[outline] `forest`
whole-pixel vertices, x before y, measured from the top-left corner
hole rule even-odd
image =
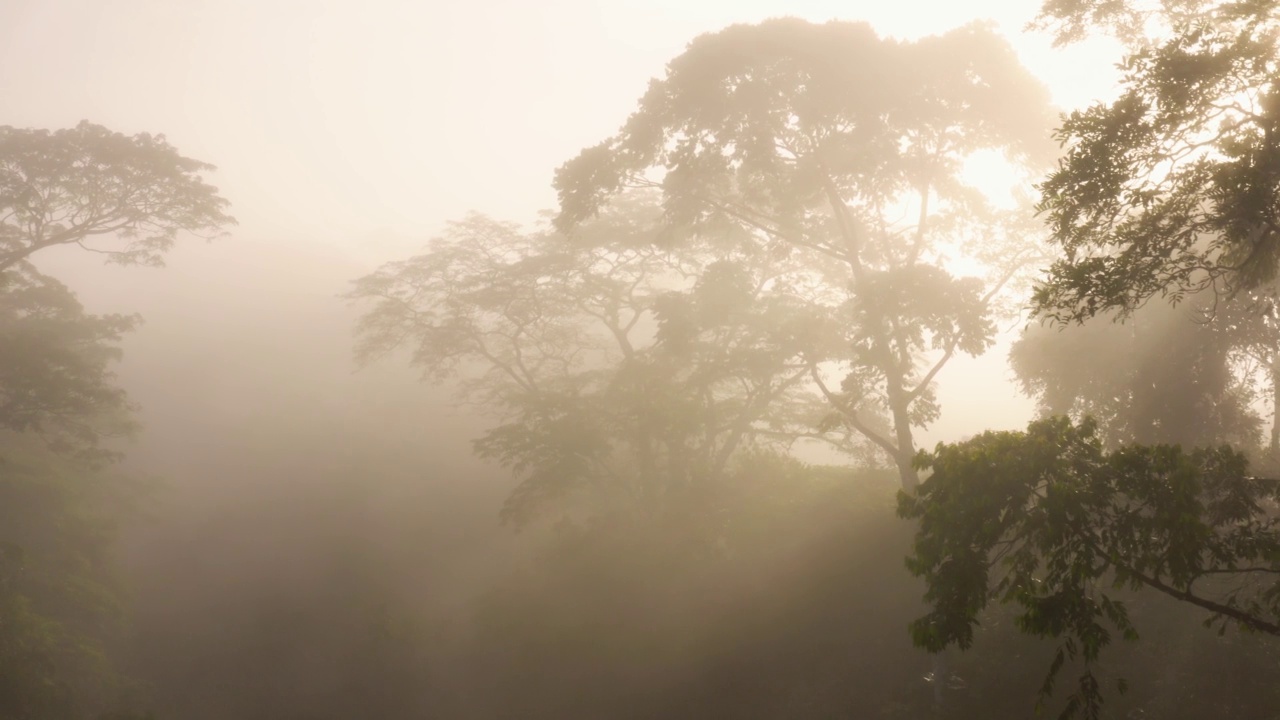
[[[1065,110],[994,21],[901,38],[858,18],[857,2],[830,21],[780,16],[709,27],[687,38],[599,134],[583,136],[543,175],[552,206],[513,220],[499,190],[467,198],[472,209],[415,238],[368,217],[365,236],[327,245],[288,224],[290,195],[248,151],[232,160],[190,150],[160,122],[141,130],[107,116],[58,125],[0,124],[0,720],[193,720],[803,718],[1280,718],[1280,0],[1045,0],[1025,31],[1057,49],[1107,47],[1115,92]],[[344,177],[346,192],[400,194],[400,180]],[[514,103],[499,120],[453,106],[465,123],[533,124]],[[981,362],[1008,381],[982,386]]]

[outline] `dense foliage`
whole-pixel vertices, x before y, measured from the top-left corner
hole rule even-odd
[[[129,137],[85,121],[73,128],[54,131],[0,126],[0,272],[6,271],[42,250],[71,244],[106,256],[111,263],[160,265],[180,233],[212,234],[235,222],[225,211],[228,203],[202,177],[214,166],[182,156],[163,137],[143,133]]]
[[[843,309],[832,331],[844,352],[809,375],[826,399],[833,424],[846,427],[879,447],[894,462],[905,488],[916,485],[914,430],[938,418],[933,382],[953,355],[983,353],[993,341],[992,301],[1016,271],[1036,255],[1035,243],[1013,215],[996,212],[962,175],[963,162],[979,151],[996,152],[1026,171],[1047,160],[1045,133],[1049,120],[1045,91],[1020,65],[1007,43],[985,27],[973,26],[911,43],[881,39],[865,24],[833,22],[822,25],[785,19],[732,27],[697,38],[668,67],[666,78],[654,80],[619,133],[562,166],[555,177],[561,203],[556,227],[571,233],[626,187],[660,187],[666,235],[672,244],[728,230],[747,237],[755,255],[792,257]],[[958,254],[984,269],[975,276],[960,276],[947,261]]]
[[[1041,319],[1084,325],[1062,333],[1055,327],[1028,330],[1011,355],[1026,390],[1039,398],[1042,412],[1086,417],[1077,425],[1063,416],[1033,423],[1026,433],[989,433],[921,455],[916,462],[933,473],[916,494],[900,496],[900,513],[921,522],[909,568],[926,579],[932,611],[912,625],[915,642],[935,652],[953,644],[968,648],[983,607],[993,598],[1019,606],[1019,630],[1062,640],[1041,692],[1047,697],[1063,664],[1078,658],[1085,667],[1061,714],[1100,717],[1103,692],[1095,664],[1114,631],[1131,640],[1139,635],[1124,603],[1107,586],[1152,590],[1212,612],[1212,619],[1274,636],[1280,597],[1276,481],[1250,476],[1244,453],[1230,448],[1185,450],[1179,445],[1231,441],[1251,451],[1257,436],[1253,403],[1259,394],[1274,402],[1277,385],[1274,282],[1278,265],[1274,227],[1277,168],[1275,126],[1276,2],[1175,1],[1156,3],[1050,0],[1040,20],[1067,43],[1097,28],[1116,34],[1127,46],[1120,98],[1069,114],[1057,134],[1066,154],[1041,187],[1040,208],[1062,253],[1032,295]],[[1144,305],[1155,295],[1177,304],[1194,295],[1189,314]],[[1107,325],[1111,319],[1138,321],[1127,326]]]
[[[357,271],[318,275],[301,249],[265,268],[235,252],[200,272],[236,278],[197,315],[182,307],[161,344],[181,356],[141,383],[175,418],[142,462],[185,472],[156,523],[133,531],[132,634],[120,632],[127,602],[116,566],[119,527],[140,486],[116,462],[141,423],[114,369],[137,316],[89,314],[72,288],[41,272],[45,249],[85,249],[117,263],[157,265],[180,235],[212,237],[233,222],[203,163],[180,155],[161,135],[123,135],[89,123],[57,132],[0,127],[0,717],[18,720],[136,720],[149,707],[175,719],[597,717],[1018,717],[1076,673],[1058,713],[1176,718],[1262,717],[1280,707],[1280,481],[1251,473],[1278,458],[1280,429],[1273,429],[1270,458],[1257,451],[1263,403],[1280,395],[1276,207],[1276,2],[1048,0],[1042,21],[1064,40],[1112,32],[1128,47],[1121,98],[1067,115],[1058,134],[1066,155],[1041,187],[1041,209],[1060,253],[1031,298],[1042,320],[1014,345],[1011,365],[1043,416],[1024,432],[991,432],[917,453],[917,433],[941,415],[935,387],[952,358],[987,351],[1027,272],[1048,261],[1029,208],[997,210],[970,181],[970,160],[1000,157],[1029,185],[1052,158],[1046,93],[991,27],[975,25],[911,42],[878,37],[866,24],[778,19],[696,37],[652,84],[619,132],[559,168],[559,212],[534,229],[475,214],[450,225],[421,253],[365,273],[344,296],[363,314],[348,319],[330,287]],[[355,320],[360,361],[400,354],[395,377],[350,376],[337,332]],[[405,365],[457,393],[464,411],[445,415],[430,390],[408,391]],[[502,534],[490,516],[505,494],[500,517],[523,532]],[[474,460],[453,454],[475,425]],[[505,484],[481,460],[511,471]]]
[[[1277,5],[1273,2],[1209,2],[1199,1],[1165,3],[1166,8],[1144,8],[1129,3],[1047,2],[1045,20],[1062,22],[1067,38],[1093,22],[1116,28],[1134,45],[1123,61],[1122,93],[1116,100],[1071,113],[1056,134],[1067,150],[1057,169],[1042,186],[1041,209],[1063,254],[1034,298],[1039,309],[1055,319],[1077,320],[1111,309],[1129,309],[1156,294],[1176,300],[1201,290],[1229,293],[1270,289],[1280,257],[1276,199],[1280,179],[1279,94],[1274,82],[1280,60],[1277,44]],[[1147,30],[1158,33],[1153,37],[1134,36]]]
[[[1228,448],[1185,452],[1177,445],[1132,446],[1104,452],[1093,423],[1054,419],[1033,423],[1026,432],[992,432],[921,455],[919,464],[932,472],[915,495],[900,495],[899,514],[921,522],[908,568],[926,579],[932,611],[911,625],[915,642],[935,652],[953,644],[965,649],[972,644],[979,615],[991,599],[1019,605],[1018,626],[1023,632],[1063,640],[1042,689],[1047,696],[1064,661],[1081,657],[1086,667],[1061,716],[1070,717],[1080,708],[1090,717],[1099,716],[1102,694],[1092,666],[1115,632],[1130,640],[1139,636],[1124,603],[1108,592],[1107,587],[1149,588],[1210,611],[1210,622],[1234,623],[1245,629],[1280,636],[1280,481],[1249,476],[1246,458]]]
[[[117,263],[157,264],[181,231],[213,231],[233,221],[222,212],[226,202],[199,175],[211,167],[181,156],[161,138],[144,135],[127,137],[85,122],[73,129],[54,132],[0,127],[0,715],[18,720],[78,720],[127,704],[132,689],[110,658],[109,645],[118,635],[119,591],[114,579],[111,549],[115,523],[136,485],[111,471],[110,462],[119,459],[117,441],[136,429],[131,406],[111,370],[122,335],[134,327],[136,317],[88,315],[70,288],[36,269],[35,254],[65,244],[101,252]],[[88,242],[101,239],[106,247],[89,247]]]

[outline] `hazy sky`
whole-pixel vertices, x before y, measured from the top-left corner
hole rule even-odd
[[[697,34],[778,15],[869,20],[881,33],[905,38],[940,32],[975,19],[990,18],[1012,40],[1030,69],[1048,84],[1058,105],[1072,108],[1111,91],[1114,49],[1098,43],[1053,51],[1044,35],[1021,33],[1040,3],[1036,0],[964,3],[953,0],[474,0],[459,2],[433,0],[1,0],[0,5],[0,124],[56,128],[87,119],[124,132],[161,132],[186,154],[220,166],[213,180],[231,201],[241,224],[236,237],[255,242],[308,240],[384,260],[403,254],[444,223],[474,209],[507,219],[526,221],[555,202],[549,181],[556,166],[618,128],[647,84]],[[978,422],[962,409],[990,403],[985,384],[1008,374],[1000,358],[949,369],[944,378],[944,423],[938,431]],[[957,371],[977,373],[984,381],[955,383]]]
[[[63,127],[85,118],[125,131],[164,132],[182,151],[220,166],[216,182],[233,201],[245,230],[364,240],[385,229],[414,235],[473,209],[521,220],[555,201],[549,183],[555,166],[618,128],[649,81],[697,34],[785,13],[813,19],[867,19],[885,34],[912,36],[940,32],[975,18],[990,17],[1016,42],[1027,64],[1052,87],[1058,104],[1076,105],[1105,90],[1112,74],[1107,61],[1087,62],[1087,48],[1054,53],[1043,36],[1019,36],[1038,3],[1031,0],[966,3],[949,0],[727,0],[719,2],[680,0],[473,0],[468,2],[367,0],[5,0],[0,9],[0,124]]]

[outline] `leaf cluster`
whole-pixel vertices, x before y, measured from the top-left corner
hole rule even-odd
[[[86,314],[70,289],[24,264],[4,272],[0,286],[0,428],[15,432],[30,432],[44,438],[51,448],[94,460],[108,460],[112,454],[103,447],[103,441],[129,435],[135,427],[127,397],[115,383],[111,367],[121,354],[117,342],[139,322],[136,317],[118,315],[96,316]]]
[[[839,352],[839,336],[829,328],[836,309],[787,257],[748,253],[733,232],[668,247],[657,221],[660,212],[650,197],[625,197],[571,239],[550,231],[528,232],[478,216],[453,226],[421,256],[388,265],[356,282],[349,298],[368,307],[358,326],[359,352],[366,360],[405,347],[412,361],[433,381],[457,380],[461,399],[480,408],[497,422],[475,445],[478,454],[511,469],[521,481],[502,514],[518,525],[576,494],[594,495],[597,508],[625,505],[651,508],[723,472],[736,452],[755,443],[788,443],[814,430],[821,407],[809,378],[810,368]]]
[[[1275,511],[1280,481],[1252,477],[1245,456],[1226,447],[1185,451],[1175,445],[1130,446],[1109,452],[1103,449],[1095,423],[1058,417],[1032,423],[1025,432],[988,432],[962,443],[940,444],[933,453],[920,453],[918,466],[932,473],[915,494],[899,494],[899,515],[920,521],[908,569],[926,580],[931,611],[911,624],[914,643],[935,653],[954,643],[964,650],[972,645],[980,613],[991,600],[1018,606],[1017,625],[1024,633],[1061,640],[1060,649],[1041,690],[1046,699],[1066,661],[1080,660],[1085,669],[1061,716],[1099,717],[1102,695],[1094,666],[1115,632],[1130,640],[1139,635],[1117,590],[1150,589],[1210,611],[1210,620],[1280,636],[1280,520]]]
[[[1159,16],[1170,25],[1167,36],[1134,46],[1122,62],[1122,94],[1112,103],[1099,103],[1066,117],[1056,136],[1067,152],[1042,186],[1040,208],[1063,255],[1033,296],[1036,308],[1058,321],[1079,321],[1110,310],[1130,311],[1156,294],[1176,303],[1197,290],[1248,291],[1274,280],[1280,255],[1276,199],[1280,185],[1279,95],[1275,84],[1279,31],[1276,2],[1174,3]],[[1114,3],[1073,3],[1073,11],[1060,10],[1074,24],[1105,11]]]
[[[226,212],[228,204],[202,177],[215,167],[183,156],[161,136],[144,133],[128,136],[85,121],[73,128],[54,131],[0,126],[0,273],[49,247],[75,245],[105,255],[109,263],[163,265],[163,256],[182,232],[211,236],[235,222]],[[93,248],[85,243],[102,237],[107,243]]]

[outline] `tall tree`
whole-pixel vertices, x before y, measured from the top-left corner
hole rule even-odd
[[[228,203],[201,175],[215,169],[211,165],[182,156],[162,135],[138,134],[130,137],[85,121],[73,128],[54,131],[0,126],[0,274],[47,248],[72,245],[103,254],[112,263],[160,265],[180,233],[212,235],[235,222],[226,212]]]
[[[121,683],[105,651],[120,600],[110,572],[113,523],[128,483],[108,471],[108,462],[119,457],[111,442],[136,429],[131,407],[111,371],[122,335],[134,327],[136,317],[88,315],[67,286],[36,271],[33,256],[50,248],[71,245],[106,254],[112,262],[156,265],[182,231],[208,235],[235,221],[225,214],[226,202],[200,176],[212,167],[181,156],[161,138],[144,134],[128,137],[85,122],[72,129],[53,132],[0,127],[0,628],[0,715],[31,720],[77,720],[94,717],[115,704]]]
[[[1066,39],[1098,21],[1119,31],[1134,44],[1124,60],[1121,97],[1069,115],[1057,135],[1068,149],[1058,168],[1042,186],[1042,205],[1055,241],[1065,251],[1035,295],[1036,303],[1046,314],[1060,320],[1079,320],[1111,309],[1129,310],[1156,294],[1178,300],[1195,291],[1275,293],[1271,286],[1280,258],[1280,133],[1280,88],[1274,83],[1280,68],[1278,7],[1274,2],[1173,2],[1159,12],[1127,3],[1047,2],[1045,22],[1060,22]],[[1150,38],[1132,35],[1148,25],[1165,26],[1165,35]]]
[[[461,380],[462,398],[495,415],[499,423],[475,443],[479,454],[511,468],[522,480],[504,509],[504,517],[518,524],[549,505],[587,494],[595,496],[594,509],[639,507],[651,512],[687,505],[700,489],[723,475],[738,452],[753,445],[791,442],[813,432],[822,414],[821,400],[806,383],[811,363],[832,356],[836,349],[827,328],[826,308],[812,300],[820,290],[790,283],[791,260],[747,251],[744,237],[731,231],[667,249],[655,234],[659,210],[649,196],[626,197],[582,228],[575,243],[552,231],[530,232],[477,215],[454,225],[422,255],[387,265],[357,282],[349,297],[369,307],[359,324],[359,354],[367,359],[404,346],[429,378]],[[843,448],[857,451],[856,439],[843,437]]]
[[[790,256],[840,299],[838,331],[845,353],[827,363],[810,360],[809,380],[826,398],[835,423],[862,435],[893,459],[904,487],[916,486],[914,430],[938,416],[933,380],[956,353],[981,354],[992,342],[991,300],[1031,252],[1027,240],[1003,222],[962,173],[964,160],[979,151],[995,151],[1026,168],[1045,160],[1044,133],[1049,121],[1045,90],[1022,69],[1008,44],[986,27],[972,26],[916,42],[881,40],[868,25],[836,22],[820,25],[789,19],[737,26],[695,39],[640,100],[639,107],[616,136],[584,151],[556,173],[561,204],[556,227],[571,233],[625,187],[660,187],[671,242],[732,228],[751,237],[756,254]],[[957,254],[985,264],[988,278],[958,277],[949,260]]]
[[[1223,359],[1242,349],[1273,362],[1272,295],[1279,256],[1274,214],[1279,164],[1276,149],[1276,2],[1049,0],[1041,20],[1067,42],[1093,30],[1116,33],[1128,46],[1120,98],[1069,115],[1058,134],[1067,154],[1042,187],[1042,210],[1063,253],[1033,296],[1042,317],[1081,324],[1101,314],[1143,320],[1145,302],[1158,295],[1177,303],[1195,293],[1196,309],[1209,314],[1198,346],[1186,337],[1168,338],[1158,350],[1184,359],[1175,370],[1195,370],[1180,382],[1203,383],[1206,393],[1171,393],[1201,400],[1182,412],[1239,415],[1243,404],[1229,390],[1234,378]],[[932,612],[912,626],[916,642],[932,650],[972,643],[977,615],[991,598],[1019,605],[1021,631],[1063,640],[1043,688],[1047,695],[1064,663],[1079,657],[1086,667],[1061,716],[1100,717],[1102,692],[1094,663],[1115,632],[1136,639],[1137,628],[1110,586],[1152,590],[1212,612],[1211,619],[1272,635],[1280,634],[1280,539],[1276,481],[1250,475],[1244,455],[1229,448],[1187,451],[1176,445],[1136,445],[1105,451],[1094,422],[1054,418],[1031,424],[1026,433],[987,433],[963,444],[942,445],[919,461],[933,473],[915,495],[900,495],[900,513],[921,521],[910,568],[926,579]],[[1133,404],[1139,395],[1096,376],[1051,372],[1026,377],[1058,410],[1066,410],[1065,387],[1087,389],[1086,403],[1109,410],[1108,422],[1149,411]],[[1036,349],[1027,344],[1021,359],[1034,366]]]

